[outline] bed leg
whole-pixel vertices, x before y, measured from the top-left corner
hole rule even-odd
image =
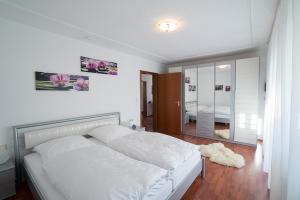
[[[201,178],[205,178],[205,159],[206,158],[202,157],[202,170],[200,176],[201,174]]]

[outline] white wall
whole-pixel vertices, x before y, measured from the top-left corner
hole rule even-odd
[[[122,120],[133,119],[135,123],[139,124],[140,110],[139,70],[158,72],[163,71],[159,63],[97,46],[44,31],[20,24],[0,19],[1,26],[0,31],[1,79],[0,77],[1,93],[1,98],[0,109],[1,113],[0,126],[0,144],[8,144],[10,149],[12,149],[12,126],[20,124],[31,123],[94,114],[117,111],[121,112]],[[71,74],[86,75],[90,77],[90,91],[86,92],[40,91],[35,91],[34,71],[67,73]],[[117,76],[105,75],[80,72],[80,56],[84,56],[117,62],[119,71]]]
[[[185,77],[189,77],[190,79],[190,83],[185,83],[185,102],[190,102],[197,101],[197,68],[190,68],[185,70]],[[196,91],[189,91],[189,85],[196,85]]]
[[[168,69],[168,73],[171,73],[182,72],[182,67],[180,66],[176,67],[169,67]]]
[[[231,102],[231,91],[225,91],[225,87],[227,86],[231,86],[231,69],[230,67],[223,69],[219,69],[217,66],[215,74],[215,79],[216,85],[223,85],[223,90],[219,90],[215,91],[215,102],[216,106],[230,106]]]
[[[203,67],[199,67],[198,70],[198,103],[201,105],[205,105],[210,106],[214,104],[214,90],[215,86],[214,79],[214,66],[212,65],[213,66]]]
[[[222,91],[214,91],[214,67],[213,65],[209,67],[199,68],[197,72],[197,65],[195,68],[191,68],[185,69],[185,77],[190,77],[190,83],[185,83],[185,102],[197,101],[197,92],[198,92],[199,103],[205,105],[211,106],[213,103],[215,97],[216,105],[223,106],[230,106],[230,92],[225,92],[225,85],[230,85],[231,73],[229,68],[225,69],[217,69],[216,74],[216,85],[223,85],[224,87]],[[189,85],[194,85],[198,86],[197,90],[198,91],[193,91],[189,91]],[[198,84],[197,81],[197,74],[198,72]]]
[[[147,95],[146,93],[147,98],[147,102],[152,101],[152,75],[148,74],[142,74],[142,81],[145,81],[147,84]]]
[[[153,101],[152,103],[153,98],[152,89],[152,75],[148,74],[142,74],[142,81],[145,81],[146,83],[146,85],[147,89],[146,87],[147,92],[146,96],[147,100],[147,116],[151,116],[152,114],[152,109]],[[151,104],[148,103],[151,101]],[[143,104],[142,105],[143,107]]]
[[[185,77],[190,77],[190,83],[185,83],[185,102],[197,101],[197,92],[198,90],[198,95],[199,103],[205,105],[209,106],[213,104],[214,98],[217,106],[230,106],[230,92],[225,92],[225,86],[230,84],[231,73],[229,69],[217,69],[216,74],[216,84],[224,87],[222,91],[214,91],[214,66],[213,66],[201,68],[203,67],[198,68],[198,73],[196,68],[191,68],[185,69]],[[189,85],[195,85],[198,87],[196,91],[189,91]],[[198,74],[198,84],[197,81],[197,72]]]

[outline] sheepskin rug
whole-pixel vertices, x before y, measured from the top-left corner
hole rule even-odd
[[[222,130],[215,130],[215,134],[220,137],[224,139],[229,139],[230,135],[230,130],[228,129],[224,129]]]
[[[245,161],[243,156],[239,154],[234,153],[233,151],[228,148],[225,147],[224,144],[220,143],[211,143],[213,144],[205,145],[199,145],[199,151],[200,149],[202,155],[209,158],[210,161],[223,165],[228,166],[239,168],[243,167],[245,165]]]

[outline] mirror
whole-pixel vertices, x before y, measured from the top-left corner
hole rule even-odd
[[[197,136],[212,137],[214,136],[214,90],[215,86],[214,69],[214,64],[208,64],[204,65],[199,65],[198,70],[198,100],[197,109],[198,113],[197,122]]]
[[[184,92],[185,90],[184,99],[184,107],[183,114],[184,112],[183,119],[183,125],[184,123],[183,130],[183,134],[191,135],[195,136],[196,135],[196,131],[197,111],[197,66],[192,66],[189,68],[185,69],[184,74]]]
[[[232,108],[232,93],[233,95],[232,88],[232,68],[233,64],[230,62],[226,62],[228,63],[216,63],[215,70],[215,106],[214,111],[215,109],[214,118],[214,134],[216,138],[229,140],[227,139],[233,139],[233,135],[231,133],[230,128],[231,130]]]

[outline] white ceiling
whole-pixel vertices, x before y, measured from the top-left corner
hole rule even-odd
[[[111,48],[163,62],[167,62],[236,51],[258,47],[265,45],[268,41],[277,6],[278,0],[155,0],[43,0],[0,0],[0,17],[16,21],[45,30]],[[157,22],[167,18],[179,20],[180,29],[174,32],[164,33],[157,30]]]

